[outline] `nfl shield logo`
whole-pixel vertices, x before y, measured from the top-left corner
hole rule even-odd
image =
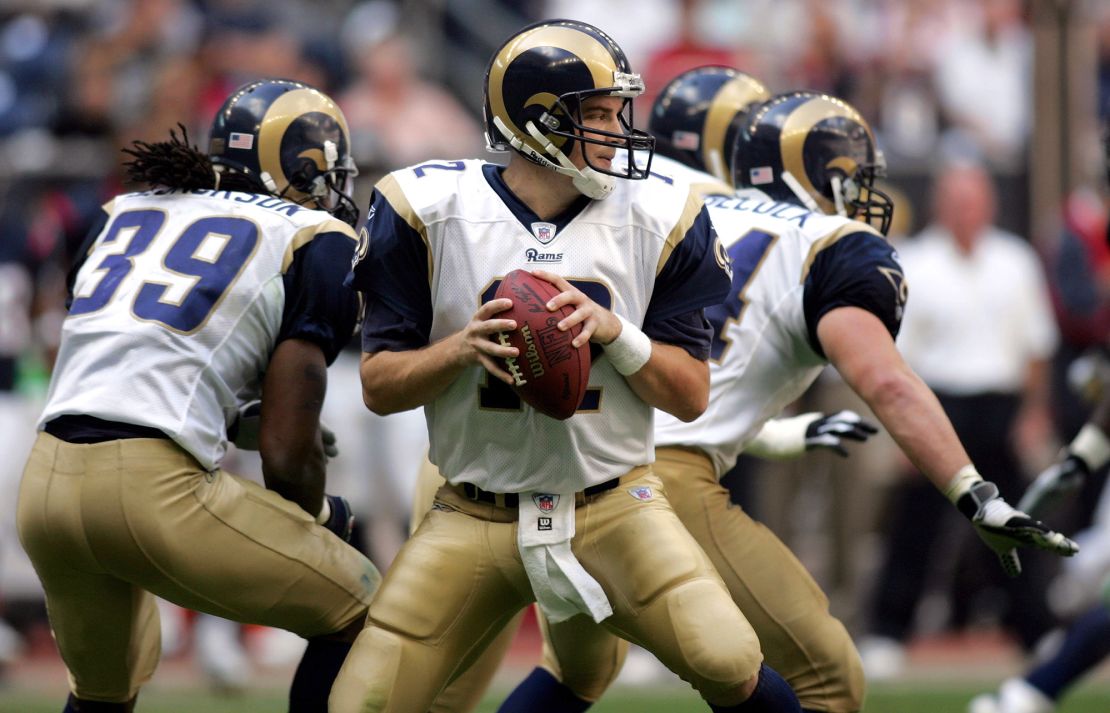
[[[644,486],[639,486],[637,487],[629,488],[628,491],[631,496],[642,501],[648,501],[652,499],[653,495],[650,487]]]
[[[536,506],[540,511],[547,512],[553,511],[557,506],[559,499],[559,495],[555,494],[537,493],[532,496],[532,498]]]
[[[532,231],[537,240],[546,245],[554,239],[556,232],[556,225],[544,222],[535,222],[531,224]]]

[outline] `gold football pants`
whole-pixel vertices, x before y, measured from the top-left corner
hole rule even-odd
[[[469,500],[447,485],[439,490],[434,506],[392,564],[371,606],[366,627],[360,634],[333,687],[329,708],[332,713],[424,713],[444,686],[467,668],[515,615],[534,599],[517,550],[517,510]],[[706,556],[674,514],[659,479],[644,468],[645,475],[589,498],[576,509],[574,554],[605,591],[615,613],[601,624],[604,630],[645,647],[712,701],[732,697],[758,670],[762,657],[753,630],[733,603]],[[650,488],[650,497],[642,500],[631,493],[638,488]],[[570,621],[591,621],[582,615]]]
[[[862,708],[864,681],[859,656],[844,626],[828,612],[828,600],[799,561],[775,535],[731,502],[727,490],[719,483],[709,459],[699,451],[659,447],[653,469],[664,484],[669,501],[682,522],[707,554],[755,632],[767,663],[789,681],[804,709],[834,713],[855,713]],[[585,617],[578,617],[560,624],[544,626],[543,665],[584,700],[596,701],[619,673],[628,645]],[[435,713],[468,713],[473,707],[447,707],[457,701],[478,701],[497,668],[484,659],[451,684],[436,701]],[[516,629],[501,635],[508,640]]]
[[[261,486],[223,471],[207,472],[187,453],[169,439],[126,439],[86,445],[71,444],[44,433],[39,435],[24,472],[18,506],[19,537],[42,581],[51,624],[76,697],[86,700],[114,702],[129,701],[153,674],[160,652],[160,631],[154,595],[188,608],[239,621],[283,628],[307,638],[340,631],[364,614],[380,577],[375,567],[356,550],[319,525],[300,507]]]

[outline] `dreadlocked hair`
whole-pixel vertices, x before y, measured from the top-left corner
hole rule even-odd
[[[132,147],[121,149],[134,159],[124,163],[130,182],[184,189],[197,189],[216,188],[217,177],[209,157],[194,146],[190,145],[185,126],[179,123],[180,137],[174,129],[170,130],[170,140],[151,143],[138,140],[132,142]]]

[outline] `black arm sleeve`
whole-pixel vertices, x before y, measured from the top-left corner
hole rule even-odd
[[[392,207],[381,193],[375,191],[361,239],[358,256],[345,283],[364,293],[366,300],[366,314],[363,321],[362,338],[362,351],[369,353],[383,350],[398,351],[418,348],[428,343],[433,315],[428,270],[428,250],[422,235],[408,224]]]
[[[818,254],[805,280],[804,293],[804,310],[810,344],[817,353],[824,356],[817,334],[817,326],[823,316],[833,309],[846,306],[858,307],[872,313],[882,321],[892,337],[896,337],[900,328],[907,291],[904,275],[895,250],[886,240],[875,234],[861,231],[844,236]]]
[[[713,333],[713,329],[701,309],[661,320],[652,320],[644,324],[643,331],[653,340],[681,347],[697,360],[708,361]]]
[[[295,252],[292,263],[284,276],[286,298],[282,321],[277,341],[294,338],[310,341],[320,346],[329,365],[352,336],[358,316],[358,296],[343,284],[342,277],[350,265],[355,247],[349,236],[339,232],[320,233]]]

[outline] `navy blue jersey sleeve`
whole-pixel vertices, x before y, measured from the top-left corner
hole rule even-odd
[[[325,232],[317,235],[294,253],[292,262],[283,277],[286,296],[282,322],[277,341],[294,338],[306,340],[320,346],[329,365],[339,352],[349,341],[355,329],[359,308],[357,294],[343,284],[342,278],[351,262],[355,246],[349,235],[339,232]]]
[[[643,331],[653,340],[681,347],[697,360],[708,361],[713,334],[713,328],[706,318],[703,310],[699,309],[694,311],[660,320],[650,320],[643,325]]]
[[[428,247],[421,233],[400,215],[381,190],[376,189],[360,239],[358,253],[345,283],[365,294],[367,305],[367,313],[363,323],[362,340],[363,350],[370,353],[384,349],[393,351],[417,348],[428,343],[433,315],[429,279]]]
[[[907,291],[906,282],[894,248],[881,236],[868,232],[861,231],[846,235],[818,253],[805,280],[804,291],[804,311],[810,343],[817,353],[824,356],[817,334],[817,326],[821,318],[831,310],[846,306],[858,307],[872,313],[882,321],[893,338],[899,332]]]
[[[721,248],[707,210],[702,206],[692,223],[670,253],[656,278],[653,294],[646,313],[645,322],[661,322],[672,317],[683,315],[720,303],[727,297],[731,284],[727,256]]]
[[[363,320],[361,344],[362,351],[370,354],[382,351],[406,351],[419,348],[429,343],[429,327],[414,322],[395,310],[387,303],[379,299],[374,294],[366,294],[366,312]]]
[[[98,212],[94,221],[74,256],[73,263],[67,275],[66,284],[67,292],[65,306],[68,311],[72,304],[74,298],[73,291],[78,273],[85,262],[96,240],[104,229],[110,215],[103,209]]]

